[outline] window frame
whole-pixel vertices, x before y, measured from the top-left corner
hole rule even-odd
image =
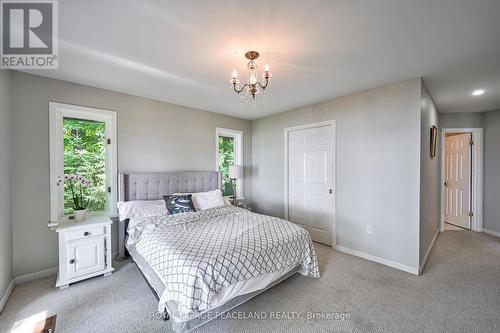
[[[239,165],[243,166],[243,131],[235,130],[226,128],[216,127],[215,136],[215,170],[219,172],[219,137],[222,136],[226,137],[230,137],[234,139],[234,165]],[[243,200],[245,199],[243,194],[244,192],[243,183],[243,179],[236,179],[236,197]]]
[[[66,104],[53,102],[49,102],[49,124],[50,164],[50,222],[53,223],[64,217],[64,187],[57,183],[64,179],[64,135],[63,124],[64,118],[71,118],[94,121],[104,122],[106,125],[106,138],[111,141],[110,144],[106,144],[106,187],[111,187],[111,192],[108,192],[106,199],[106,212],[113,216],[117,214],[117,198],[118,194],[117,187],[117,131],[116,122],[117,116],[115,111]]]

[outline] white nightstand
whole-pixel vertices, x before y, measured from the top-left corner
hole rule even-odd
[[[56,283],[56,287],[63,289],[68,287],[70,283],[104,274],[105,276],[110,275],[113,270],[112,266],[111,243],[111,226],[112,222],[108,215],[100,214],[90,214],[85,221],[79,222],[68,220],[59,223],[56,230],[58,234],[59,244],[59,271]]]

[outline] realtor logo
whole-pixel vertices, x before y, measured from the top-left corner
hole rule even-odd
[[[25,69],[53,69],[58,68],[58,48],[57,1],[53,0],[41,0],[23,1],[1,0],[1,19],[2,17],[1,32],[1,55],[0,68]]]

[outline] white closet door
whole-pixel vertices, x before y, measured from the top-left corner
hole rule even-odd
[[[334,212],[333,191],[333,173],[334,169],[332,125],[306,129],[297,130],[289,132],[288,139],[288,212],[289,220],[305,227],[309,232],[313,240],[332,246],[332,228]]]
[[[445,222],[459,226],[467,229],[471,229],[469,213],[470,209],[471,163],[471,148],[470,144],[471,138],[471,133],[459,134],[446,136],[445,141],[446,146],[445,149],[445,183]]]

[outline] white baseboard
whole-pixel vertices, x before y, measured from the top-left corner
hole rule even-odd
[[[0,314],[3,309],[13,290],[15,285],[15,281],[16,280],[12,279],[11,280],[3,295],[1,296],[0,301]]]
[[[421,275],[421,274],[429,256],[435,243],[438,236],[441,231],[440,228],[438,228],[428,249],[419,268],[419,275]]]
[[[483,228],[482,231],[483,232],[487,234],[492,235],[498,237],[500,237],[500,232],[498,232],[491,230]]]
[[[15,285],[21,284],[27,282],[42,278],[53,275],[56,275],[58,272],[58,266],[50,268],[31,273],[26,274],[14,277],[9,284],[6,290],[0,299],[0,312],[1,312],[9,297]],[[116,256],[118,252],[112,252],[112,259]]]
[[[333,248],[342,252],[363,258],[372,261],[388,266],[410,273],[415,275],[419,275],[419,268],[410,266],[376,256],[359,251],[350,249],[346,247],[338,245],[334,245]]]
[[[23,283],[27,282],[48,276],[56,274],[58,270],[57,267],[47,269],[14,277],[9,284],[6,290],[0,299],[0,313],[7,302],[13,290],[14,286]]]
[[[15,285],[31,281],[48,276],[57,274],[59,268],[55,267],[51,267],[53,268],[50,268],[39,271],[18,276],[15,277]]]
[[[52,275],[56,275],[58,272],[58,267],[52,267],[50,268],[31,273],[28,273],[23,275],[17,276],[14,278],[16,286],[18,284],[19,284],[27,282],[46,277]],[[113,252],[112,253],[112,257],[114,261],[114,259],[118,253],[117,251]]]

